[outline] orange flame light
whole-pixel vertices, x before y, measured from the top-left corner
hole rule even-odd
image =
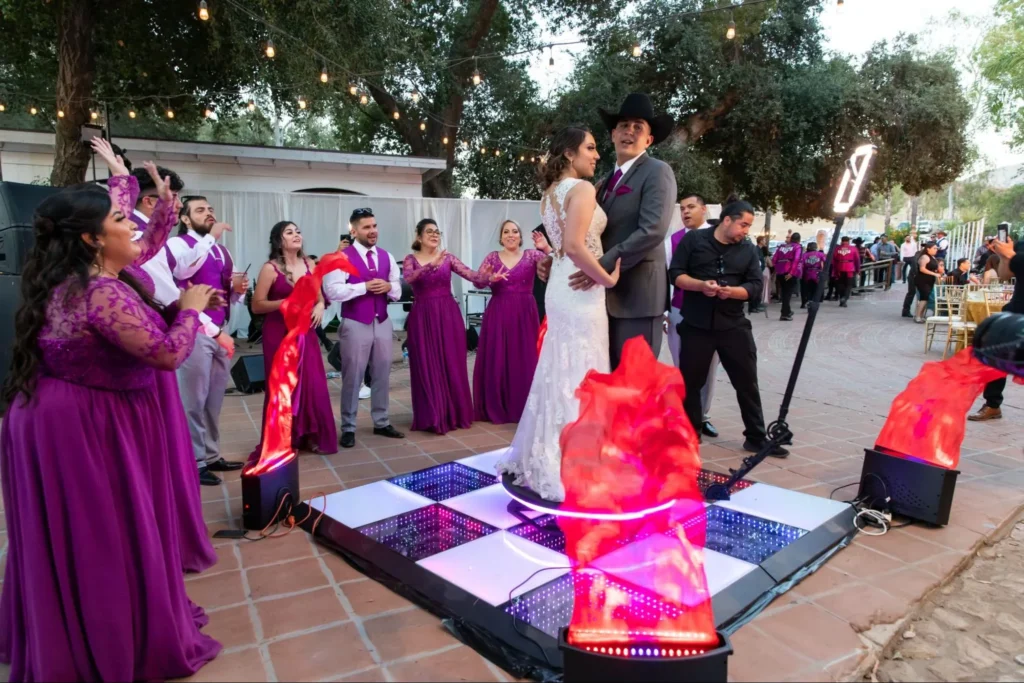
[[[301,358],[300,344],[309,329],[312,311],[318,299],[323,276],[335,270],[342,270],[352,275],[358,275],[358,271],[342,253],[334,253],[323,257],[313,272],[302,277],[297,281],[291,294],[285,299],[280,308],[288,332],[275,354],[267,383],[268,405],[263,427],[262,446],[258,460],[247,464],[244,475],[255,476],[277,468],[293,459],[297,455],[292,447],[292,395],[297,385]]]
[[[679,369],[658,363],[649,346],[640,337],[627,341],[620,366],[611,375],[590,371],[575,394],[580,400],[580,417],[564,429],[561,436],[562,480],[567,494],[562,508],[620,513],[672,506],[635,520],[592,519],[561,516],[558,522],[566,538],[566,553],[572,561],[576,598],[567,637],[570,644],[589,647],[646,643],[708,648],[718,643],[703,563],[705,526],[703,498],[698,483],[700,464],[698,439],[683,409],[684,385]],[[649,598],[615,579],[652,587],[664,605],[653,609]]]
[[[988,382],[1007,376],[1004,372],[988,367],[973,357],[971,348],[966,348],[945,361],[925,363],[918,374],[893,401],[888,418],[876,441],[876,447],[894,455],[915,458],[946,469],[954,469],[958,466],[961,446],[965,435],[965,416]]]
[[[541,350],[544,338],[545,338],[547,330],[547,320],[546,315],[541,322],[539,329],[537,344],[537,351],[539,357]]]

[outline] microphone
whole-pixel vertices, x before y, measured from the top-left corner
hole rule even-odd
[[[983,364],[1016,377],[1024,377],[1024,315],[1005,312],[1000,312],[985,319],[976,330],[974,338],[973,355]]]

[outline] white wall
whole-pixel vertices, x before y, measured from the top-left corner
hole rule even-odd
[[[314,188],[330,188],[379,197],[413,198],[422,196],[421,174],[416,170],[396,168],[385,171],[354,165],[347,168],[340,164],[307,164],[299,162],[253,163],[239,164],[175,160],[169,155],[163,155],[157,163],[177,172],[186,183],[186,190],[199,188],[212,191],[289,192]],[[53,154],[1,151],[0,158],[3,180],[24,183],[41,182],[48,183],[53,161]],[[105,168],[97,167],[97,177],[105,178],[107,174]],[[133,163],[140,164],[147,159],[138,157]],[[86,178],[92,178],[91,169]]]

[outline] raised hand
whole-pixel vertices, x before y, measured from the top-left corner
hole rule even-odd
[[[142,164],[153,181],[157,190],[157,193],[160,199],[168,203],[173,203],[175,193],[171,190],[169,177],[160,178],[156,165],[152,161],[147,161]]]
[[[436,266],[440,266],[443,262],[447,254],[446,250],[440,249],[435,256],[435,258],[431,261],[431,265]]]
[[[535,248],[545,254],[551,254],[552,248],[543,234],[538,231],[531,232]]]
[[[91,141],[91,146],[94,152],[102,158],[107,165],[112,175],[128,175],[129,171],[125,165],[121,156],[115,154],[112,147],[108,141],[101,137],[94,137]]]
[[[216,290],[208,285],[193,285],[184,291],[181,296],[179,302],[181,310],[194,310],[198,312],[206,310],[212,297],[216,294]]]
[[[210,233],[215,240],[219,240],[224,231],[233,231],[230,225],[224,222],[216,222],[212,227]]]

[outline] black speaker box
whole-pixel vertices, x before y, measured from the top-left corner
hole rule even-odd
[[[866,449],[858,495],[869,506],[876,509],[887,509],[896,514],[937,526],[948,525],[957,477],[960,471],[939,467],[915,458],[904,457],[877,447],[873,449]]]
[[[263,354],[251,354],[239,357],[232,368],[231,376],[237,389],[243,393],[250,394],[257,393],[265,390],[265,378],[263,358]]]
[[[60,188],[8,182],[0,182],[0,274],[21,275],[23,265],[34,243],[34,237],[32,227],[35,208],[47,197],[58,192]]]

